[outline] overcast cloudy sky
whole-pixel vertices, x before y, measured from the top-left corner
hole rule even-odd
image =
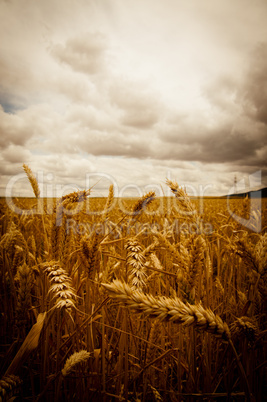
[[[250,174],[254,185],[266,185],[267,155],[267,0],[0,0],[0,153],[1,195],[5,195],[6,186],[16,195],[31,195],[31,188],[21,176],[23,163],[27,163],[43,182],[42,191],[43,196],[73,191],[77,188],[87,188],[101,179],[94,190],[95,195],[107,195],[109,184],[114,183],[117,195],[138,195],[155,188],[157,192],[166,191],[165,178],[175,180],[192,191],[213,195],[227,193],[233,184],[234,177],[246,183]]]

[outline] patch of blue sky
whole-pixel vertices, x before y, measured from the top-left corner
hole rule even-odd
[[[8,114],[14,114],[19,110],[21,109],[18,105],[8,101],[0,98],[0,104],[4,112]]]

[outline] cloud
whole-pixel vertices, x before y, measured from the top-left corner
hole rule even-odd
[[[266,128],[261,124],[253,124],[244,118],[239,120],[233,118],[233,120],[210,127],[202,122],[197,125],[192,126],[184,124],[182,128],[173,128],[165,134],[161,133],[161,141],[164,142],[164,147],[158,148],[158,158],[166,158],[198,161],[206,163],[226,163],[230,162],[237,165],[244,164],[256,163],[259,153],[266,142]]]
[[[226,75],[220,76],[202,88],[202,92],[210,106],[211,110],[209,118],[204,125],[203,121],[198,125],[194,124],[194,127],[198,127],[198,137],[193,128],[193,134],[189,135],[187,145],[192,138],[199,146],[195,157],[204,162],[229,162],[239,165],[254,165],[262,166],[267,163],[263,160],[266,155],[265,146],[267,139],[267,122],[266,118],[267,98],[267,43],[257,46],[247,59],[246,65],[248,65],[238,77]],[[185,132],[190,132],[190,124],[188,124],[185,118]],[[208,123],[212,115],[214,123],[210,126]],[[173,136],[169,133],[169,141]]]
[[[155,91],[150,89],[149,84],[146,84],[141,81],[133,81],[124,79],[118,80],[118,77],[111,85],[109,93],[112,105],[117,106],[121,114],[120,122],[124,125],[142,129],[147,129],[153,127],[159,120],[161,118],[163,106],[159,99],[159,94]]]
[[[22,112],[18,114],[11,114],[5,113],[0,104],[0,144],[1,148],[5,149],[12,144],[21,146],[26,144],[29,138],[33,135],[33,131],[31,126],[31,122],[27,118],[27,112]]]
[[[251,59],[246,76],[240,91],[239,96],[243,102],[244,112],[256,121],[261,122],[267,125],[267,43],[260,43],[254,50],[251,55]]]
[[[12,144],[7,147],[1,154],[2,160],[6,163],[18,163],[22,164],[28,161],[31,155],[30,151],[19,145],[14,145]]]
[[[240,108],[237,102],[237,93],[240,83],[236,77],[229,75],[221,75],[207,84],[202,87],[202,92],[203,96],[207,99],[210,105],[215,109],[220,110],[224,114],[229,114],[238,113]]]
[[[31,1],[0,2],[0,34],[1,38],[0,77],[0,127],[1,171],[6,177],[21,169],[22,158],[35,169],[54,173],[55,181],[64,184],[75,181],[83,187],[82,181],[79,177],[82,172],[106,172],[124,186],[129,182],[145,185],[164,180],[168,171],[177,179],[195,184],[220,181],[216,189],[233,180],[234,171],[245,173],[259,168],[266,175],[267,145],[267,89],[267,43],[258,44],[252,53],[247,54],[259,40],[266,37],[267,28],[263,17],[266,6],[261,0],[255,0],[255,6],[248,0],[237,0],[233,6],[235,13],[224,1],[219,4],[206,0],[204,6],[193,0],[183,4],[170,0],[168,6],[157,0],[137,1],[129,8],[123,0],[102,2],[100,6],[96,1],[81,0],[77,2],[58,0]]]
[[[50,87],[57,96],[59,98],[65,98],[65,105],[70,103],[74,105],[89,104],[93,104],[95,105],[100,103],[99,98],[99,94],[95,86],[85,75],[81,74],[75,74],[71,71],[62,70],[59,74],[55,76],[50,79]]]
[[[90,75],[98,74],[104,71],[106,66],[107,51],[108,47],[107,42],[107,38],[103,34],[98,32],[94,33],[87,32],[73,38],[68,39],[64,45],[60,44],[54,45],[51,50],[51,54],[59,61],[69,66],[74,71],[81,72]]]
[[[84,105],[80,105],[72,104],[69,108],[66,114],[66,120],[72,124],[76,124],[80,128],[88,128],[88,130],[92,130],[107,131],[112,129],[118,126],[116,123],[116,116],[110,114],[108,110],[105,110],[105,107],[99,108],[95,106],[90,104]]]

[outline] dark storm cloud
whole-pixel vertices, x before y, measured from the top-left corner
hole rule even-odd
[[[196,160],[207,163],[211,162],[224,163],[230,162],[239,165],[257,165],[262,166],[266,164],[267,122],[267,44],[261,44],[253,51],[248,61],[248,67],[244,68],[243,72],[236,81],[232,76],[223,75],[204,87],[202,92],[211,107],[209,117],[205,122],[205,116],[201,117],[198,115],[195,120],[186,116],[181,116],[176,128],[172,124],[172,128],[161,134],[164,141],[177,145],[176,149],[172,147],[171,152],[172,157],[177,157],[183,160]],[[209,123],[210,118],[214,123]]]
[[[242,100],[243,97],[243,103],[244,111],[256,121],[262,122],[267,125],[267,43],[260,43],[254,51],[251,56],[251,61],[246,77],[246,79],[242,87],[239,95]]]
[[[198,160],[201,160],[203,162],[213,162],[222,163],[233,162],[238,164],[250,159],[256,156],[256,152],[263,144],[256,142],[253,136],[247,135],[237,130],[231,130],[231,131],[220,129],[212,133],[211,135],[204,138],[200,145],[200,156]]]
[[[248,53],[267,33],[265,0],[235,0],[232,5],[224,1],[203,0],[203,4],[194,0],[186,2],[151,0],[133,2],[130,8],[124,0],[97,2],[93,0],[66,1],[62,0],[14,0],[0,3],[0,116],[0,172],[7,176],[21,172],[21,162],[29,162],[33,170],[43,169],[51,172],[65,183],[69,180],[78,181],[82,171],[106,172],[117,177],[125,186],[133,176],[142,182],[151,178],[163,180],[169,168],[176,179],[196,183],[232,183],[235,172],[248,173],[261,169],[265,178],[267,151],[267,49],[266,44],[257,45],[254,52]]]
[[[263,148],[267,140],[267,131],[264,126],[259,124],[256,128],[254,124],[250,124],[251,130],[235,122],[225,124],[221,124],[217,127],[211,128],[203,126],[203,122],[196,128],[192,129],[190,133],[190,127],[184,127],[180,130],[178,129],[162,135],[161,140],[166,142],[166,149],[161,151],[161,157],[166,157],[167,153],[173,158],[178,158],[181,160],[194,160],[206,163],[223,163],[232,162],[239,164],[246,163],[257,158],[257,152]]]

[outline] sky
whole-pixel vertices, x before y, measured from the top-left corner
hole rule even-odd
[[[42,196],[57,196],[92,187],[92,196],[107,196],[110,183],[114,186],[116,196],[140,196],[154,189],[158,195],[168,195],[166,178],[175,181],[193,195],[220,195],[232,192],[235,179],[239,187],[267,186],[267,0],[79,0],[0,0],[0,196],[30,196],[32,192],[21,165],[25,162],[37,176]]]

